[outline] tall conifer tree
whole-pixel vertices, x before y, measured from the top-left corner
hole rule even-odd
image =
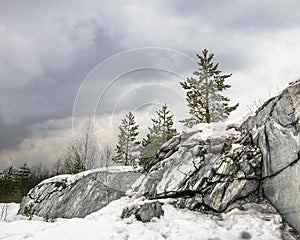
[[[186,90],[186,99],[188,103],[189,112],[191,117],[182,121],[186,126],[191,127],[196,124],[205,122],[207,123],[220,121],[226,119],[232,111],[234,111],[238,106],[238,104],[231,106],[227,103],[231,100],[229,98],[222,95],[221,93],[232,86],[225,84],[225,80],[233,74],[224,75],[220,75],[222,71],[218,70],[219,63],[215,64],[212,61],[215,54],[208,54],[208,50],[204,49],[202,52],[202,56],[197,54],[198,60],[200,61],[196,63],[199,65],[199,69],[192,74],[196,77],[187,78],[187,80],[183,82],[180,82],[181,86]]]
[[[117,162],[122,163],[125,165],[129,165],[133,166],[137,164],[138,158],[138,153],[139,143],[136,139],[139,133],[138,130],[139,125],[136,124],[135,118],[132,112],[129,112],[121,122],[121,124],[119,127],[118,142],[115,150],[116,152],[115,156],[114,156],[113,160]]]

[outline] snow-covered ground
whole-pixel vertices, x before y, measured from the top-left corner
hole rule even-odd
[[[26,217],[16,215],[18,210],[18,204],[9,204],[7,221],[0,220],[0,239],[11,240],[19,240],[23,239],[32,240],[75,239],[94,240],[166,240],[181,240],[228,239],[232,240],[237,239],[250,239],[272,240],[281,239],[280,229],[281,223],[281,218],[277,215],[271,215],[269,220],[264,219],[266,216],[255,210],[241,211],[236,209],[219,217],[209,215],[205,215],[187,210],[179,210],[168,204],[164,205],[165,215],[159,219],[154,219],[148,223],[143,223],[131,218],[122,220],[120,217],[122,210],[125,206],[139,203],[139,199],[133,200],[126,197],[113,202],[104,208],[82,219],[57,219],[53,222],[47,222],[41,218],[35,217],[30,221]],[[4,205],[0,203],[0,209]]]

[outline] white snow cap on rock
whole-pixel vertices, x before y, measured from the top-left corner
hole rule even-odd
[[[232,136],[239,136],[240,132],[236,130],[239,126],[240,125],[239,121],[228,121],[224,122],[203,123],[201,123],[196,125],[191,128],[186,128],[183,130],[183,134],[188,134],[195,133],[193,136],[190,140],[195,139],[204,141],[211,138],[225,137]]]
[[[133,171],[137,171],[140,169],[130,166],[112,166],[108,167],[105,167],[89,170],[75,174],[65,174],[52,177],[53,178],[46,179],[38,184],[41,185],[54,182],[64,182],[67,184],[71,184],[82,178],[87,176],[93,173],[101,172],[112,173],[129,172]]]

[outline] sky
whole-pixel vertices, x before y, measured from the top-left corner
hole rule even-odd
[[[97,124],[97,134],[100,144],[114,145],[120,120],[129,111],[133,111],[141,128],[141,132],[145,132],[153,114],[162,104],[167,103],[175,117],[177,126],[181,128],[177,121],[187,116],[184,92],[180,87],[179,82],[190,76],[197,68],[197,55],[205,48],[215,55],[214,59],[224,73],[233,73],[232,77],[227,80],[232,87],[226,92],[233,104],[240,102],[240,107],[232,114],[232,118],[246,116],[252,108],[283,90],[290,82],[299,78],[300,40],[300,2],[296,0],[261,0],[201,1],[197,0],[183,1],[178,0],[112,1],[86,0],[59,1],[33,0],[22,1],[10,0],[0,0],[0,170],[10,166],[18,167],[26,162],[30,165],[41,163],[50,166],[63,152],[73,133],[87,117],[95,117]]]

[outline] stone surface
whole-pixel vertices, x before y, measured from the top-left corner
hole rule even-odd
[[[244,123],[242,127],[248,130],[254,144],[259,147],[262,153],[263,161],[263,172],[262,176],[265,177],[273,176],[288,166],[296,160],[299,159],[300,144],[299,143],[299,117],[300,85],[291,86],[282,92],[282,94],[268,101],[257,111],[256,115],[251,117]]]
[[[262,154],[262,178],[261,185],[265,196],[275,207],[286,221],[300,233],[300,169],[299,165],[300,151],[300,125],[299,121],[300,111],[300,81],[293,83],[278,96],[269,100],[257,111],[256,115],[251,117],[240,127],[248,131],[254,145],[260,147]]]
[[[75,175],[65,175],[54,177],[53,179],[49,179],[41,183],[32,189],[26,197],[24,197],[20,205],[19,213],[29,212],[42,217],[53,218],[63,217],[64,218],[83,217],[102,208],[110,202],[119,198],[125,196],[125,192],[130,188],[131,184],[142,174],[129,168],[128,169],[124,168],[117,169],[111,168],[105,168],[90,172],[85,172]]]
[[[121,217],[122,218],[127,218],[133,215],[135,216],[137,220],[144,222],[148,222],[152,220],[154,217],[159,218],[164,215],[164,212],[162,208],[163,204],[157,201],[153,202],[144,203],[143,205],[134,205],[130,207],[126,207],[123,211]]]
[[[262,182],[263,190],[264,194],[271,203],[275,206],[278,211],[288,223],[294,227],[300,233],[300,160],[297,163],[287,168],[272,178],[266,179]]]
[[[184,133],[180,136],[174,138],[164,145],[157,155],[159,157],[149,162],[147,166],[147,173],[142,176],[135,184],[139,193],[144,195],[151,199],[174,197],[172,198],[189,197],[183,201],[181,199],[181,205],[187,204],[187,208],[191,209],[203,206],[218,212],[224,211],[229,205],[237,199],[245,197],[258,189],[261,172],[261,155],[259,149],[251,146],[247,134],[240,133],[233,129],[226,130],[226,126],[218,124],[204,125],[199,129]],[[159,154],[162,152],[166,153],[172,150],[172,154]],[[206,129],[211,128],[210,132]]]

